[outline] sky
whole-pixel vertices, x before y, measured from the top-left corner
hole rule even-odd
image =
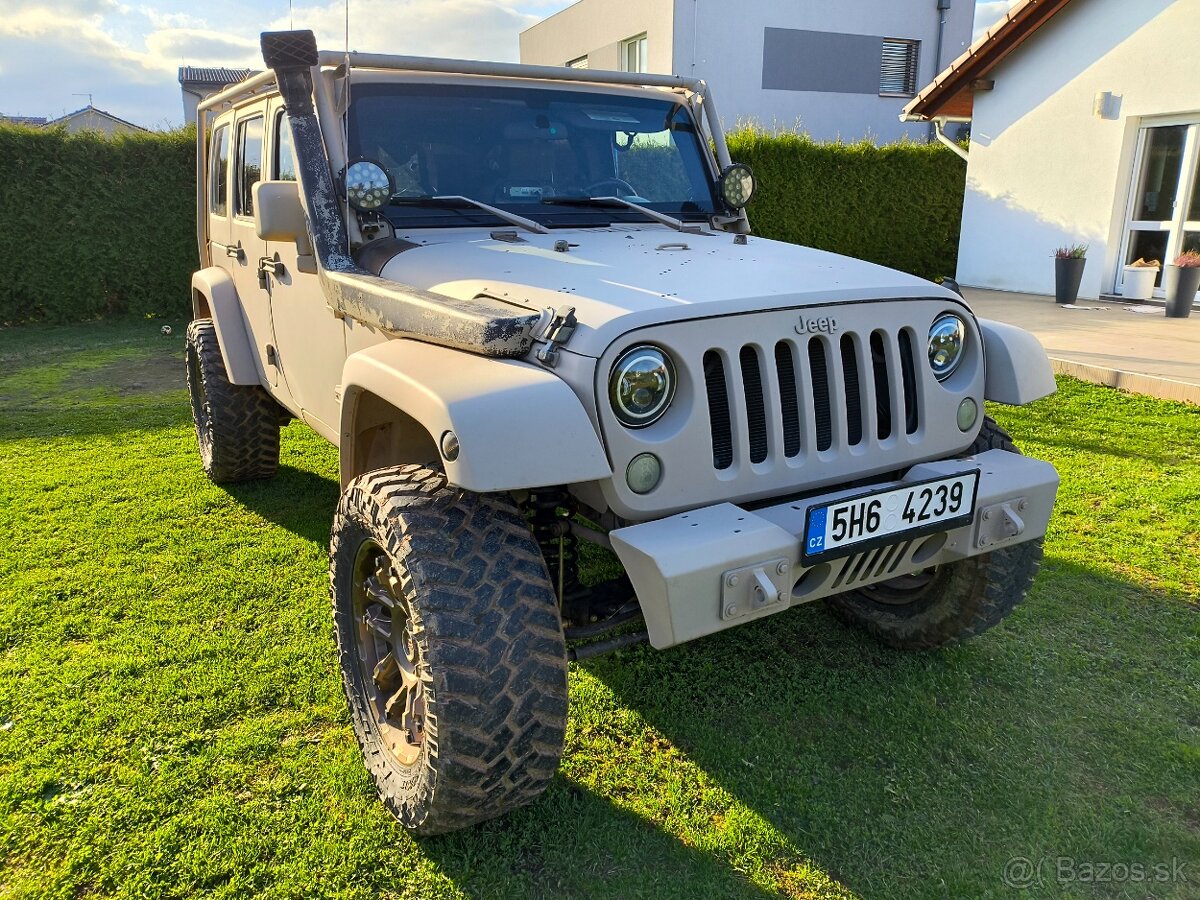
[[[0,0],[0,114],[56,117],[84,106],[89,102],[117,116],[154,130],[182,125],[183,111],[176,70],[182,65],[262,68],[257,34],[289,27],[289,0],[157,0],[151,3],[113,0]],[[350,0],[350,47],[358,51],[517,61],[519,31],[571,4],[569,0]],[[339,48],[345,45],[345,0],[294,0],[290,18],[296,28],[312,28],[321,47]],[[977,0],[976,33],[991,25],[1016,0]]]

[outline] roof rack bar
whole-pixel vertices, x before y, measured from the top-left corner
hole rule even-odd
[[[525,78],[672,88],[700,91],[704,83],[701,79],[672,75],[577,69],[555,66],[532,66],[523,64],[353,52],[322,51],[317,55],[322,66],[339,66],[349,62],[350,67],[458,74]]]

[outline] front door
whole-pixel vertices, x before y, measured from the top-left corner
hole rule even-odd
[[[1137,259],[1158,260],[1164,265],[1171,263],[1180,253],[1190,250],[1200,251],[1200,120],[1178,120],[1142,128],[1139,136],[1136,166],[1126,225],[1124,245],[1115,279],[1116,292],[1123,293],[1123,267]],[[1154,295],[1163,297],[1161,268]]]
[[[270,241],[264,246],[270,273],[267,279],[278,361],[293,401],[303,412],[304,420],[336,444],[340,425],[340,398],[338,393],[346,354],[346,320],[335,317],[324,297],[315,270],[301,271],[295,241]],[[273,180],[296,181],[296,170],[291,141],[291,131],[281,101],[272,101],[269,113],[270,174]]]

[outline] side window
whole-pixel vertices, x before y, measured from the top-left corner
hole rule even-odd
[[[228,125],[222,125],[212,133],[209,156],[209,208],[212,215],[227,216],[227,197],[230,132]]]
[[[274,161],[273,174],[274,180],[293,181],[297,180],[294,158],[292,150],[292,134],[285,110],[280,110],[275,119],[275,135],[273,143],[275,156]]]
[[[237,127],[237,148],[235,162],[235,214],[241,216],[253,216],[253,206],[252,187],[262,178],[263,119],[261,115],[240,121]]]

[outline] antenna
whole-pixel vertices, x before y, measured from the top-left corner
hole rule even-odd
[[[72,93],[72,96],[86,96],[88,99],[88,106],[91,107],[93,106],[93,94],[89,92],[85,92],[81,93]]]
[[[294,30],[293,11],[293,0],[289,0],[288,7],[289,5],[289,30]]]

